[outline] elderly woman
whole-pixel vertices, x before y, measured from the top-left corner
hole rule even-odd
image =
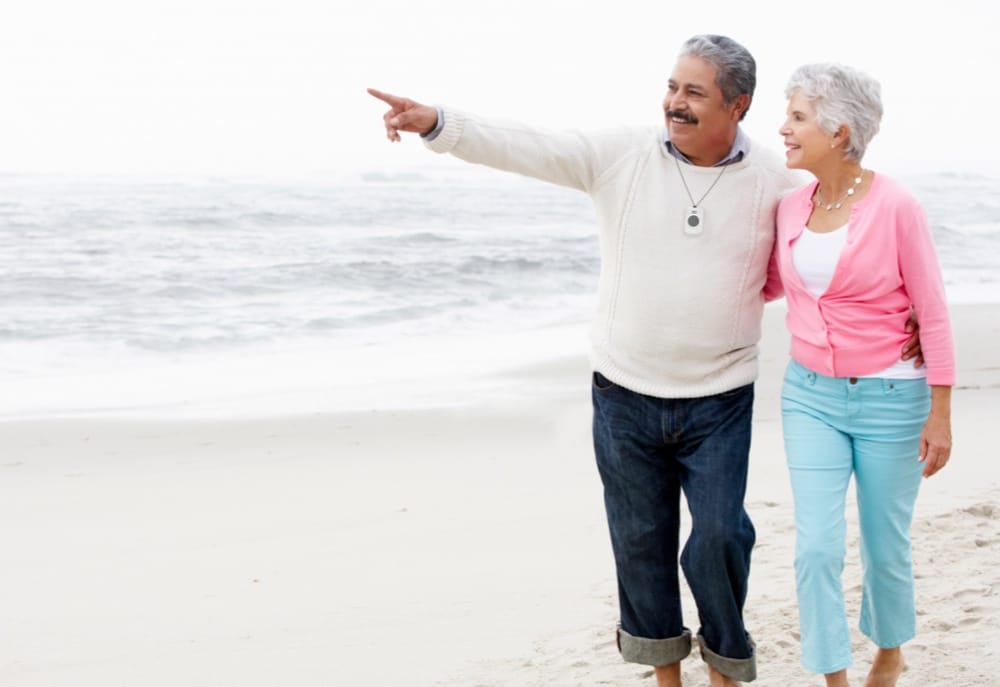
[[[794,497],[797,535],[795,560],[803,666],[826,677],[827,686],[847,685],[846,669],[853,663],[841,579],[845,550],[845,494],[854,476],[860,522],[863,581],[860,628],[878,647],[865,687],[893,686],[905,667],[900,646],[915,635],[915,610],[909,530],[921,476],[930,477],[945,465],[950,455],[950,387],[955,382],[953,344],[942,279],[926,217],[920,205],[896,182],[861,165],[866,146],[877,131],[882,113],[879,83],[854,69],[830,63],[801,66],[789,80],[787,118],[780,131],[785,143],[787,167],[809,171],[816,179],[785,197],[779,205],[774,263],[787,297],[791,355],[782,393],[783,434]],[[917,368],[899,359],[911,310],[916,312],[926,367]]]

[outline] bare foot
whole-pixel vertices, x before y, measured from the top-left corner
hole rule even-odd
[[[710,666],[708,667],[709,679],[709,683],[711,687],[740,687],[742,684],[726,676]]]
[[[655,666],[654,671],[657,682],[657,687],[682,687],[680,662],[679,661],[665,666]]]
[[[906,667],[900,647],[891,649],[878,649],[874,658],[872,667],[864,683],[864,687],[895,687],[898,679]]]

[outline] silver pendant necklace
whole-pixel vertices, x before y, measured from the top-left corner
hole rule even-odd
[[[725,163],[722,167],[721,171],[699,200],[695,202],[682,172],[680,164],[676,156],[674,160],[677,167],[678,173],[691,203],[686,212],[684,217],[683,230],[686,235],[693,236],[700,235],[703,231],[705,219],[703,210],[700,205],[718,182],[728,166],[729,162]]]
[[[857,187],[862,181],[864,174],[864,170],[862,170],[857,177],[855,177],[851,186],[844,193],[839,200],[828,204],[823,200],[822,194],[818,184],[816,191],[816,198],[812,201],[816,207],[822,207],[828,212],[842,207],[842,205],[849,197],[854,195]]]

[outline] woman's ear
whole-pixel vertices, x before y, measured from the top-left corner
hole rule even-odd
[[[842,124],[834,134],[831,143],[831,148],[848,143],[850,136],[850,130],[847,124]]]

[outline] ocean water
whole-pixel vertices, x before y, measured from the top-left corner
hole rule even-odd
[[[0,177],[0,384],[0,417],[181,403],[199,395],[192,388],[264,393],[297,378],[301,387],[314,369],[359,385],[382,374],[397,377],[415,365],[431,365],[429,351],[438,350],[439,366],[465,370],[456,359],[495,364],[504,357],[510,334],[585,322],[591,311],[599,264],[595,225],[589,200],[584,194],[494,171],[461,169],[288,180],[199,178],[93,178],[11,175]],[[1000,180],[982,175],[929,174],[901,178],[926,205],[951,301],[1000,301]],[[454,350],[440,354],[440,341],[467,341],[460,355]],[[391,352],[396,365],[386,365],[381,352]],[[423,345],[424,359],[411,358]]]

